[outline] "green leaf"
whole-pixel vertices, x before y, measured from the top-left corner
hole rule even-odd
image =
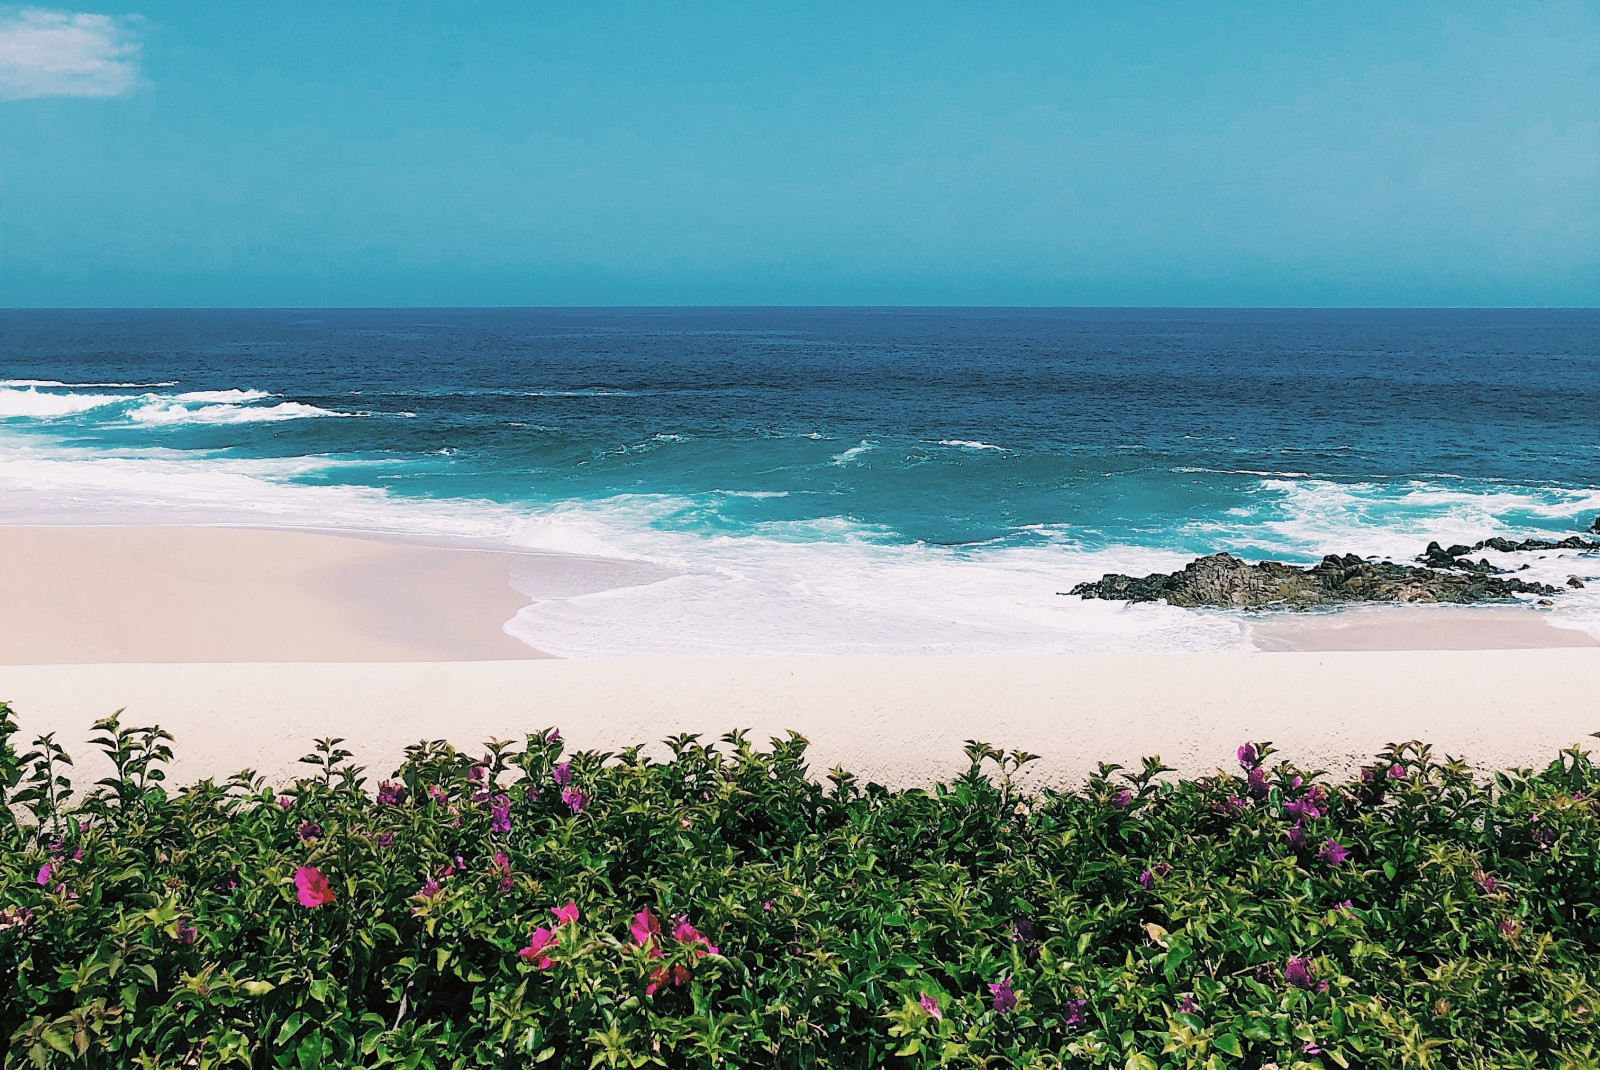
[[[1230,1033],[1217,1036],[1213,1040],[1213,1044],[1219,1051],[1236,1058],[1242,1057],[1243,1052],[1241,1043],[1238,1037]]]
[[[1124,1070],[1158,1070],[1158,1064],[1150,1057],[1141,1053],[1135,1053],[1130,1055],[1125,1064]]]

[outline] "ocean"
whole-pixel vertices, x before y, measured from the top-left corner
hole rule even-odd
[[[1310,563],[1330,551],[1408,559],[1428,543],[1580,533],[1600,514],[1600,311],[1456,310],[654,309],[0,311],[0,524],[198,523],[376,532],[448,543],[571,555],[570,581],[535,591],[507,631],[558,656],[1242,649],[1250,644],[1239,614],[1081,601],[1058,593],[1103,573],[1169,570],[1210,551]],[[1600,635],[1600,584],[1562,595],[1551,621]],[[1524,576],[1600,575],[1588,557],[1546,555]]]

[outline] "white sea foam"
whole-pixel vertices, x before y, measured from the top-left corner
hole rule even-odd
[[[203,404],[195,408],[181,400],[156,399],[132,409],[126,415],[135,423],[152,426],[169,426],[183,424],[227,425],[324,417],[350,416],[355,414],[337,412],[302,403],[289,401],[267,406],[240,404]]]
[[[858,457],[876,448],[878,444],[862,439],[859,444],[849,448],[834,456],[831,460],[831,464],[838,466],[847,465]]]
[[[938,442],[940,446],[955,447],[978,451],[991,450],[1005,452],[1009,452],[1006,447],[975,440],[945,439]]]
[[[132,400],[134,395],[59,393],[42,392],[35,387],[21,388],[0,388],[0,419],[32,418],[37,419],[48,419],[79,414],[94,409]]]
[[[164,388],[178,385],[178,381],[144,383],[138,382],[93,382],[73,383],[54,380],[24,379],[0,379],[0,387],[92,388],[128,388],[143,389]]]

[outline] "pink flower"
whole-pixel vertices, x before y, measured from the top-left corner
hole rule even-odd
[[[518,955],[541,971],[547,969],[554,965],[545,949],[556,940],[555,934],[550,928],[540,927],[531,936],[528,946],[518,951]]]
[[[922,1010],[931,1017],[937,1020],[942,1020],[943,1016],[936,999],[929,995],[925,994],[919,997],[919,1004]]]
[[[564,905],[551,908],[551,913],[555,916],[558,926],[574,923],[578,920],[579,914],[575,901],[570,901]]]
[[[47,862],[39,869],[36,880],[39,886],[47,886],[51,878],[53,871],[53,863]]]
[[[575,787],[566,787],[561,794],[561,799],[569,807],[573,814],[580,814],[588,807],[590,800],[581,790]]]
[[[557,786],[565,786],[571,783],[572,779],[572,774],[569,762],[562,762],[555,765],[552,770],[552,779]]]
[[[1011,979],[1005,978],[998,982],[989,984],[988,987],[993,996],[992,1003],[993,1009],[1002,1014],[1010,1013],[1019,1004],[1013,989]]]
[[[316,867],[300,866],[296,871],[294,879],[300,904],[307,908],[316,908],[333,902],[336,897],[326,877]]]
[[[769,912],[773,910],[775,906],[774,901],[769,899],[762,904],[763,911]]]
[[[1133,800],[1133,795],[1131,791],[1127,790],[1123,790],[1113,797],[1112,804],[1117,810],[1126,810],[1131,804]]]
[[[660,929],[659,922],[647,906],[635,915],[630,926],[630,932],[635,943],[642,947],[649,945],[660,935]]]
[[[413,896],[413,898],[432,898],[442,892],[442,886],[438,881],[431,877],[429,877]]]
[[[1258,749],[1251,743],[1247,742],[1239,747],[1237,751],[1237,758],[1240,766],[1248,770],[1258,767],[1260,760]]]
[[[404,785],[393,783],[389,781],[381,781],[379,787],[376,800],[381,804],[388,805],[400,805],[404,803],[408,793]]]
[[[1399,763],[1395,763],[1388,769],[1388,777],[1392,780],[1404,779],[1406,775],[1404,768]]]

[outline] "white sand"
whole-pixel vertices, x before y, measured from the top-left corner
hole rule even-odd
[[[585,572],[584,559],[447,549],[310,533],[197,528],[0,528],[0,699],[14,703],[28,738],[53,730],[82,763],[92,721],[125,706],[127,724],[160,723],[178,735],[176,782],[253,767],[281,782],[296,776],[314,737],[338,734],[377,775],[392,771],[407,743],[444,737],[464,747],[558,725],[575,747],[617,748],[690,731],[710,737],[748,727],[758,741],[793,728],[811,739],[814,771],[838,764],[891,785],[921,783],[960,771],[962,741],[972,738],[1042,754],[1038,774],[1055,782],[1079,783],[1098,759],[1130,763],[1155,752],[1188,775],[1225,765],[1241,740],[1273,740],[1303,763],[1342,771],[1389,743],[1421,738],[1485,766],[1540,763],[1599,728],[1600,647],[1554,648],[1588,637],[1552,627],[1534,610],[1389,609],[1300,617],[1265,615],[1255,622],[1258,642],[1281,649],[1347,648],[1325,653],[543,660],[500,628],[529,598],[579,592],[616,577]],[[91,760],[77,767],[83,783],[101,775]],[[1466,648],[1372,650],[1369,646]]]
[[[306,532],[184,527],[0,527],[0,664],[154,662],[470,660],[534,657],[540,654],[502,631],[502,625],[529,601],[509,583],[524,555],[443,548]]]
[[[580,660],[419,664],[131,665],[0,667],[0,697],[15,704],[29,737],[53,729],[80,760],[91,721],[125,705],[125,724],[160,723],[178,736],[176,781],[230,774],[246,764],[280,781],[297,775],[296,761],[319,735],[340,735],[374,773],[390,772],[408,742],[441,736],[468,748],[492,736],[508,739],[556,725],[573,746],[611,749],[690,730],[711,739],[732,728],[749,728],[757,741],[793,728],[812,740],[812,769],[819,774],[835,763],[887,784],[924,783],[960,770],[962,740],[972,738],[1042,754],[1037,772],[1052,782],[1079,783],[1099,759],[1131,764],[1154,752],[1187,775],[1229,764],[1238,742],[1271,739],[1303,765],[1346,771],[1389,742],[1423,739],[1483,766],[1537,765],[1600,728],[1600,649],[1579,648],[1482,652],[1355,652],[1256,654]],[[92,763],[79,765],[79,776],[91,780]]]

